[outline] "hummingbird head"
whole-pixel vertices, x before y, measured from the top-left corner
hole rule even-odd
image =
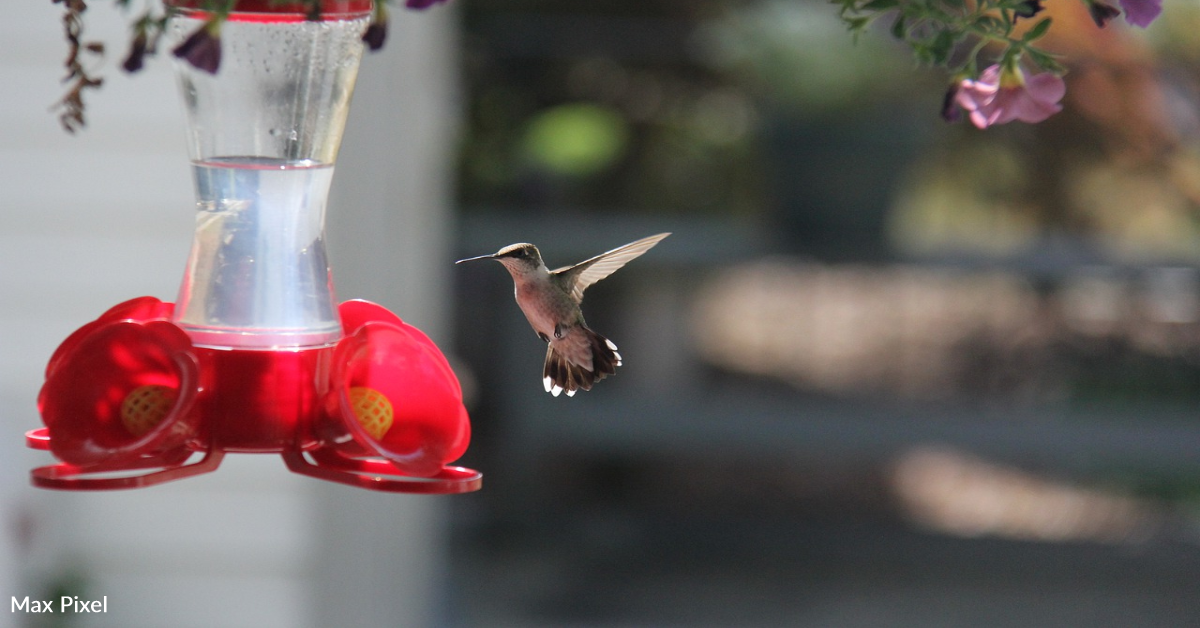
[[[482,259],[492,259],[502,263],[514,276],[532,273],[544,265],[536,245],[527,243],[517,243],[505,247],[493,254],[459,260],[455,264]]]

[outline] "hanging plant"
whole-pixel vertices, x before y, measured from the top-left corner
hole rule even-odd
[[[329,5],[337,5],[339,0],[166,0],[161,7],[149,0],[142,0],[146,8],[131,21],[129,45],[121,67],[128,73],[136,73],[144,67],[147,58],[155,55],[172,17],[184,8],[202,11],[209,16],[203,25],[172,49],[172,55],[214,75],[219,71],[221,56],[220,30],[233,10],[265,11],[300,10],[310,21],[320,21]],[[63,80],[69,87],[56,106],[63,129],[72,133],[86,126],[84,93],[103,86],[103,78],[88,70],[83,60],[89,56],[101,57],[107,52],[104,42],[85,39],[85,15],[89,7],[88,0],[51,0],[56,4],[65,5],[62,20],[64,35],[68,45],[68,55],[64,65],[68,71]],[[396,0],[356,0],[371,7],[371,19],[362,36],[364,44],[372,51],[383,49],[388,29],[388,4]],[[405,8],[422,10],[447,0],[405,0]],[[130,11],[133,0],[112,0],[118,9]]]

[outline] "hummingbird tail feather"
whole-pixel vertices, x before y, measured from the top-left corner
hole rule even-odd
[[[616,350],[616,345],[606,338],[586,327],[581,326],[577,329],[582,333],[591,358],[591,368],[577,363],[586,360],[570,359],[570,351],[563,351],[568,347],[564,345],[557,349],[555,341],[549,344],[544,367],[543,380],[545,390],[555,396],[564,391],[571,397],[580,389],[589,391],[595,383],[616,372],[616,367],[622,365],[621,357]]]

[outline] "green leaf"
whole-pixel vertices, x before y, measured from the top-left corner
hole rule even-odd
[[[844,14],[857,11],[856,4],[856,0],[831,0],[831,4],[839,5],[839,14]]]
[[[1039,49],[1032,47],[1026,47],[1025,53],[1034,64],[1046,71],[1058,74],[1065,74],[1066,68],[1051,55]]]
[[[869,22],[869,18],[861,17],[850,17],[844,19],[849,29],[854,32],[863,31]]]
[[[974,27],[979,30],[991,33],[995,33],[1001,30],[1002,24],[998,19],[990,15],[983,15],[974,21]]]
[[[863,5],[861,10],[872,11],[885,11],[897,7],[899,4],[899,0],[871,0]]]
[[[929,53],[932,59],[933,63],[940,65],[945,63],[949,57],[953,49],[956,39],[954,33],[948,30],[941,30],[937,34],[930,43],[929,48]]]
[[[907,24],[905,16],[901,15],[893,22],[891,29],[892,35],[897,39],[904,40],[907,35]]]
[[[1036,40],[1045,35],[1051,25],[1052,19],[1048,17],[1038,22],[1034,27],[1025,33],[1022,39],[1025,42],[1031,42]]]

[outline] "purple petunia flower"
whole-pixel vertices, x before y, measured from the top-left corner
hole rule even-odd
[[[1097,0],[1088,2],[1089,14],[1098,27],[1103,28],[1107,25],[1110,20],[1120,15],[1120,10],[1113,6],[1104,2]]]
[[[371,23],[363,34],[362,39],[366,44],[370,50],[375,51],[382,49],[387,36],[388,26],[387,20],[380,22],[375,22]]]
[[[1119,0],[1120,5],[1124,9],[1126,21],[1130,24],[1144,28],[1148,26],[1152,21],[1158,17],[1162,10],[1162,0]]]
[[[219,23],[209,22],[198,29],[172,51],[174,56],[185,60],[198,69],[215,75],[220,66],[221,56],[221,44],[219,36]]]
[[[968,112],[970,119],[975,126],[982,129],[994,124],[1001,124],[1016,120],[1031,123],[1040,122],[1061,110],[1060,100],[1065,94],[1065,85],[1061,77],[1050,73],[1037,74],[1026,78],[1019,68],[1001,70],[1000,65],[992,65],[984,71],[977,80],[966,79],[961,82],[957,96],[957,103]]]
[[[383,48],[388,33],[389,21],[389,14],[386,3],[377,0],[374,7],[374,11],[371,22],[361,38],[371,51],[377,51]]]

